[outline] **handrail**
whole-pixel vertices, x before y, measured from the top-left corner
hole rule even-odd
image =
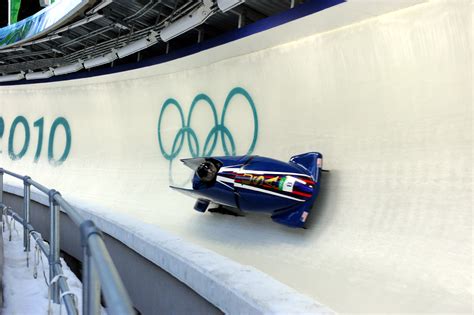
[[[17,174],[4,169],[0,169],[0,173],[1,172],[3,171],[4,173],[9,175],[18,179],[23,179],[23,176]]]
[[[49,189],[46,187],[36,182],[30,178],[29,177],[28,181],[30,184],[39,190],[47,195],[49,193]]]
[[[91,220],[85,220],[79,212],[63,198],[58,191],[46,187],[27,176],[23,176],[0,167],[0,205],[17,221],[24,227],[24,248],[27,254],[30,250],[29,239],[30,233],[44,254],[48,257],[50,268],[49,280],[53,303],[59,303],[61,296],[65,304],[68,314],[78,314],[74,299],[70,294],[66,294],[69,290],[66,280],[63,276],[59,258],[59,228],[60,222],[59,209],[62,208],[72,221],[80,228],[81,240],[83,248],[83,315],[100,314],[100,285],[102,284],[102,290],[109,314],[135,314],[129,296],[105,245],[102,233]],[[51,219],[50,224],[50,242],[49,246],[44,242],[40,234],[35,231],[29,221],[30,201],[30,184],[49,197]],[[23,218],[4,205],[3,200],[3,174],[6,174],[24,181],[24,201]]]
[[[79,213],[65,200],[64,200],[60,194],[57,194],[54,198],[61,206],[64,211],[65,209],[65,211],[74,223],[79,227],[85,221]]]

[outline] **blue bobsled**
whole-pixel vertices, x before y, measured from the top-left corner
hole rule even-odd
[[[322,154],[315,152],[310,152],[294,156],[287,163],[266,157],[256,156],[229,156],[183,159],[183,163],[195,171],[192,182],[192,189],[181,188],[172,186],[170,187],[197,199],[194,209],[205,213],[211,203],[218,205],[218,209],[233,209],[236,214],[249,211],[270,213],[273,220],[278,223],[293,227],[303,227],[319,191],[322,168]],[[211,209],[215,212],[229,213],[229,210],[218,211]]]

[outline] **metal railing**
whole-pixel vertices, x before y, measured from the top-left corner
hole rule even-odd
[[[135,314],[129,297],[104,242],[102,233],[91,220],[85,220],[76,209],[65,200],[58,191],[48,188],[33,180],[28,176],[22,176],[4,169],[0,167],[0,205],[2,212],[10,215],[23,226],[23,242],[24,250],[27,254],[27,265],[30,248],[30,234],[48,259],[49,265],[49,282],[52,302],[58,304],[61,298],[69,315],[75,315],[79,313],[78,308],[64,276],[60,262],[60,236],[59,232],[60,222],[60,207],[74,223],[80,228],[81,242],[83,249],[82,273],[83,293],[83,314],[87,315],[100,314],[100,298],[101,286],[108,314]],[[30,223],[30,215],[31,185],[49,197],[50,219],[50,241],[48,245]],[[23,218],[3,203],[3,179],[4,173],[24,182]]]

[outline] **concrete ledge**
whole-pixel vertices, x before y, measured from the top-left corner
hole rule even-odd
[[[124,215],[112,215],[104,208],[86,204],[66,197],[66,199],[80,211],[85,218],[92,219],[100,229],[169,273],[225,313],[236,314],[297,314],[320,314],[333,313],[333,311],[300,293],[252,267],[241,265],[212,251],[190,244],[179,238],[160,230],[154,226],[148,230],[146,224],[130,216]],[[43,205],[48,205],[48,197],[31,189],[31,199]],[[3,191],[22,197],[23,193],[23,187],[5,184]]]

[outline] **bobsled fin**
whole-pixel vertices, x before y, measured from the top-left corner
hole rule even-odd
[[[196,170],[202,163],[206,161],[206,159],[204,158],[191,158],[187,159],[181,159],[182,162],[187,166],[193,170]]]
[[[205,212],[207,209],[210,203],[210,201],[206,199],[202,199],[202,196],[197,192],[191,189],[182,188],[174,186],[169,187],[191,197],[197,199],[195,205],[194,204],[194,209],[200,212]]]
[[[304,227],[304,225],[309,214],[310,206],[306,203],[301,205],[294,206],[282,211],[275,213],[271,216],[272,220],[278,223],[291,227],[300,228]]]
[[[182,162],[187,166],[193,170],[196,171],[199,166],[203,163],[207,161],[213,162],[215,166],[219,169],[222,165],[222,163],[218,160],[214,158],[210,157],[205,158],[203,157],[199,157],[197,158],[181,159]]]
[[[323,157],[321,153],[317,152],[310,152],[302,154],[291,157],[289,161],[296,164],[301,167],[302,167],[308,171],[315,181],[317,181],[318,177],[319,169],[323,168],[322,167],[322,159]]]
[[[191,189],[184,188],[173,186],[171,186],[169,187],[180,192],[191,197],[196,199],[201,197],[200,194],[195,191]]]

